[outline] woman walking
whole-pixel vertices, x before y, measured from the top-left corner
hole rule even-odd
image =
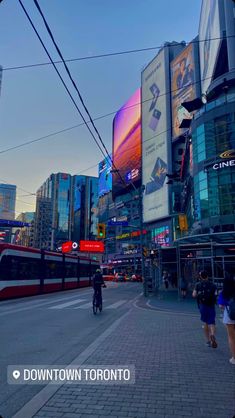
[[[229,347],[232,355],[231,359],[229,360],[231,364],[235,365],[235,319],[232,313],[232,304],[234,310],[235,298],[235,275],[231,276],[226,276],[223,285],[223,289],[218,298],[218,303],[220,307],[224,309],[223,322],[227,330]]]

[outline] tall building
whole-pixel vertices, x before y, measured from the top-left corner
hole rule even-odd
[[[15,215],[16,195],[16,187],[15,185],[5,184],[0,184],[0,219],[13,220],[15,219]]]
[[[54,250],[61,246],[62,243],[71,239],[75,241],[82,239],[95,239],[97,226],[97,210],[98,178],[86,176],[72,176],[67,173],[52,174],[42,185],[37,192],[35,224],[35,237],[34,242],[36,247]]]
[[[70,222],[70,236],[71,240],[78,242],[80,240],[92,240],[96,239],[97,234],[98,198],[98,178],[89,176],[76,175],[71,178],[71,199]]]

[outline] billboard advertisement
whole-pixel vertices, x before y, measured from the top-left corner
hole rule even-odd
[[[166,185],[168,169],[167,142],[167,131],[168,127],[167,116],[169,112],[167,112],[166,78],[165,74],[168,72],[165,63],[165,49],[163,49],[145,69],[142,73],[142,175],[143,179],[142,181],[145,186],[145,190],[143,198],[143,222],[150,222],[156,220],[169,214],[168,201],[168,186]]]
[[[111,168],[112,164],[111,161],[112,157],[110,156],[111,157],[107,157],[99,163],[98,170],[98,178],[99,176],[98,185],[98,193],[99,197],[104,195],[112,190],[112,179]]]
[[[113,123],[113,161],[115,168],[119,171],[113,174],[113,196],[116,196],[126,192],[126,187],[132,183],[137,187],[141,181],[141,103],[140,88],[133,95],[117,113],[115,116]],[[120,176],[122,177],[123,181],[121,180]]]
[[[221,43],[221,25],[220,12],[221,0],[203,0],[202,3],[200,19],[199,30],[199,48],[200,58],[201,80],[201,89],[203,94],[206,94],[208,88],[212,80],[213,75],[215,68],[220,45]]]
[[[181,105],[181,103],[193,100],[196,98],[196,84],[194,54],[193,44],[189,44],[171,63],[171,81],[172,103],[172,134],[173,138],[175,138],[182,134],[184,130],[179,128],[180,125],[183,119],[191,119],[192,115]]]

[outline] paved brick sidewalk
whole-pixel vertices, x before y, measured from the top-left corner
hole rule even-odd
[[[138,418],[184,418],[188,417],[207,418],[232,418],[235,413],[235,366],[230,365],[228,361],[229,357],[226,335],[223,325],[218,320],[218,339],[219,345],[217,349],[207,348],[204,343],[200,321],[193,316],[133,308],[117,327],[113,334],[106,338],[86,362],[87,365],[100,365],[135,364],[136,370],[136,384],[126,386],[70,385],[66,384],[59,389],[34,417],[39,418],[77,418],[81,417],[88,418],[123,417]]]

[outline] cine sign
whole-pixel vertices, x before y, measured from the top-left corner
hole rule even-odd
[[[104,243],[102,242],[86,240],[81,240],[80,243],[80,251],[82,252],[86,252],[103,253],[104,251]]]
[[[229,161],[224,161],[217,163],[216,162],[213,166],[213,169],[216,170],[227,167],[231,166],[235,166],[235,160],[227,160]]]

